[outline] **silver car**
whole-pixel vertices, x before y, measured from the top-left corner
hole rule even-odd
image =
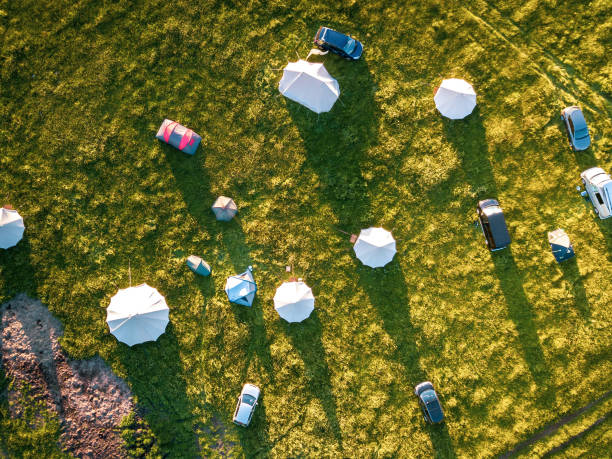
[[[608,218],[612,215],[611,211],[612,207],[612,180],[608,174],[603,169],[596,167],[586,170],[580,174],[587,193],[594,207],[594,211],[598,215],[600,219],[604,219]]]
[[[238,425],[245,427],[249,425],[258,402],[260,394],[260,389],[256,386],[247,383],[243,387],[240,396],[238,397],[238,401],[233,418],[233,422]]]
[[[563,120],[568,136],[569,143],[571,148],[576,151],[579,151],[587,149],[591,143],[590,137],[586,121],[581,110],[578,106],[571,106],[561,110],[561,119]]]

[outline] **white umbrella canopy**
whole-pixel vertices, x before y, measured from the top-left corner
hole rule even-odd
[[[340,94],[339,84],[327,71],[322,63],[312,63],[301,59],[296,62],[291,62],[284,68],[283,75],[279,83],[279,91],[286,97],[297,102],[315,112],[320,113],[330,111]]]
[[[275,309],[282,318],[289,322],[301,322],[310,316],[314,308],[314,304],[315,300],[311,288],[306,285],[302,280],[283,283],[276,291],[274,298]]]
[[[357,257],[363,264],[374,268],[384,266],[392,260],[396,252],[396,243],[391,233],[383,228],[373,227],[361,230],[358,238],[353,247]]]
[[[476,94],[473,88],[469,83],[462,79],[451,78],[443,80],[434,97],[434,101],[437,108],[443,116],[452,119],[460,119],[464,118],[472,112],[476,105]]]
[[[0,248],[7,249],[14,246],[22,239],[25,227],[23,219],[17,211],[15,210],[2,207],[0,210]]]
[[[131,346],[148,341],[155,341],[164,332],[169,321],[169,309],[164,297],[154,288],[145,283],[137,286],[119,290],[116,295],[111,298],[111,302],[107,309],[107,322],[111,332],[118,340]]]

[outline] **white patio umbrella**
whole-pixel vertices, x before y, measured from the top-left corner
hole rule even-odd
[[[0,248],[7,249],[14,246],[22,239],[25,227],[23,219],[17,211],[15,210],[2,207],[0,210]]]
[[[131,346],[148,341],[154,341],[164,332],[169,321],[169,309],[164,297],[154,288],[145,283],[137,286],[119,290],[116,295],[111,298],[111,302],[107,309],[107,322],[111,332],[118,340]]]
[[[396,243],[390,232],[382,228],[371,227],[371,228],[361,230],[358,238],[353,247],[357,257],[363,264],[374,268],[384,266],[392,260],[396,252]]]
[[[315,300],[311,288],[306,285],[301,279],[297,281],[283,283],[276,291],[274,298],[275,309],[282,318],[289,322],[301,322],[310,316],[314,308],[314,304]]]
[[[452,119],[460,119],[464,118],[472,112],[476,105],[476,94],[473,88],[469,83],[462,79],[451,78],[443,80],[434,97],[434,101],[437,108],[443,116]]]
[[[340,94],[339,84],[327,71],[322,63],[312,63],[301,59],[296,62],[291,62],[284,68],[283,75],[279,83],[279,90],[284,96],[301,104],[313,111],[319,113],[330,111]]]

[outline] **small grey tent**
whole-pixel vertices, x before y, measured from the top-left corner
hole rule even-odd
[[[567,235],[563,229],[558,229],[548,233],[548,238],[551,248],[553,254],[557,262],[561,262],[569,259],[575,256],[574,250],[568,235]]]
[[[201,136],[189,129],[174,121],[165,118],[157,133],[156,138],[174,147],[187,154],[194,155],[201,141]]]
[[[189,268],[195,273],[204,276],[209,276],[211,273],[211,269],[210,265],[201,258],[195,255],[190,255],[187,259],[186,263]]]
[[[230,221],[236,214],[238,210],[236,204],[231,198],[223,196],[219,196],[212,206],[212,210],[215,215],[217,220],[224,221]]]
[[[253,303],[257,287],[252,274],[252,268],[250,265],[244,273],[237,275],[228,277],[226,282],[225,289],[229,301],[238,304],[250,307]]]

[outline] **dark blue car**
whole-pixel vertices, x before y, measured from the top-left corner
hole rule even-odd
[[[436,424],[442,422],[444,418],[443,412],[437,395],[431,382],[427,381],[419,384],[415,388],[415,394],[418,398],[419,404],[422,410],[425,421],[432,424]]]
[[[350,60],[357,60],[362,56],[363,46],[359,41],[349,36],[326,27],[320,27],[317,32],[314,39],[314,44],[320,49],[331,52]]]

